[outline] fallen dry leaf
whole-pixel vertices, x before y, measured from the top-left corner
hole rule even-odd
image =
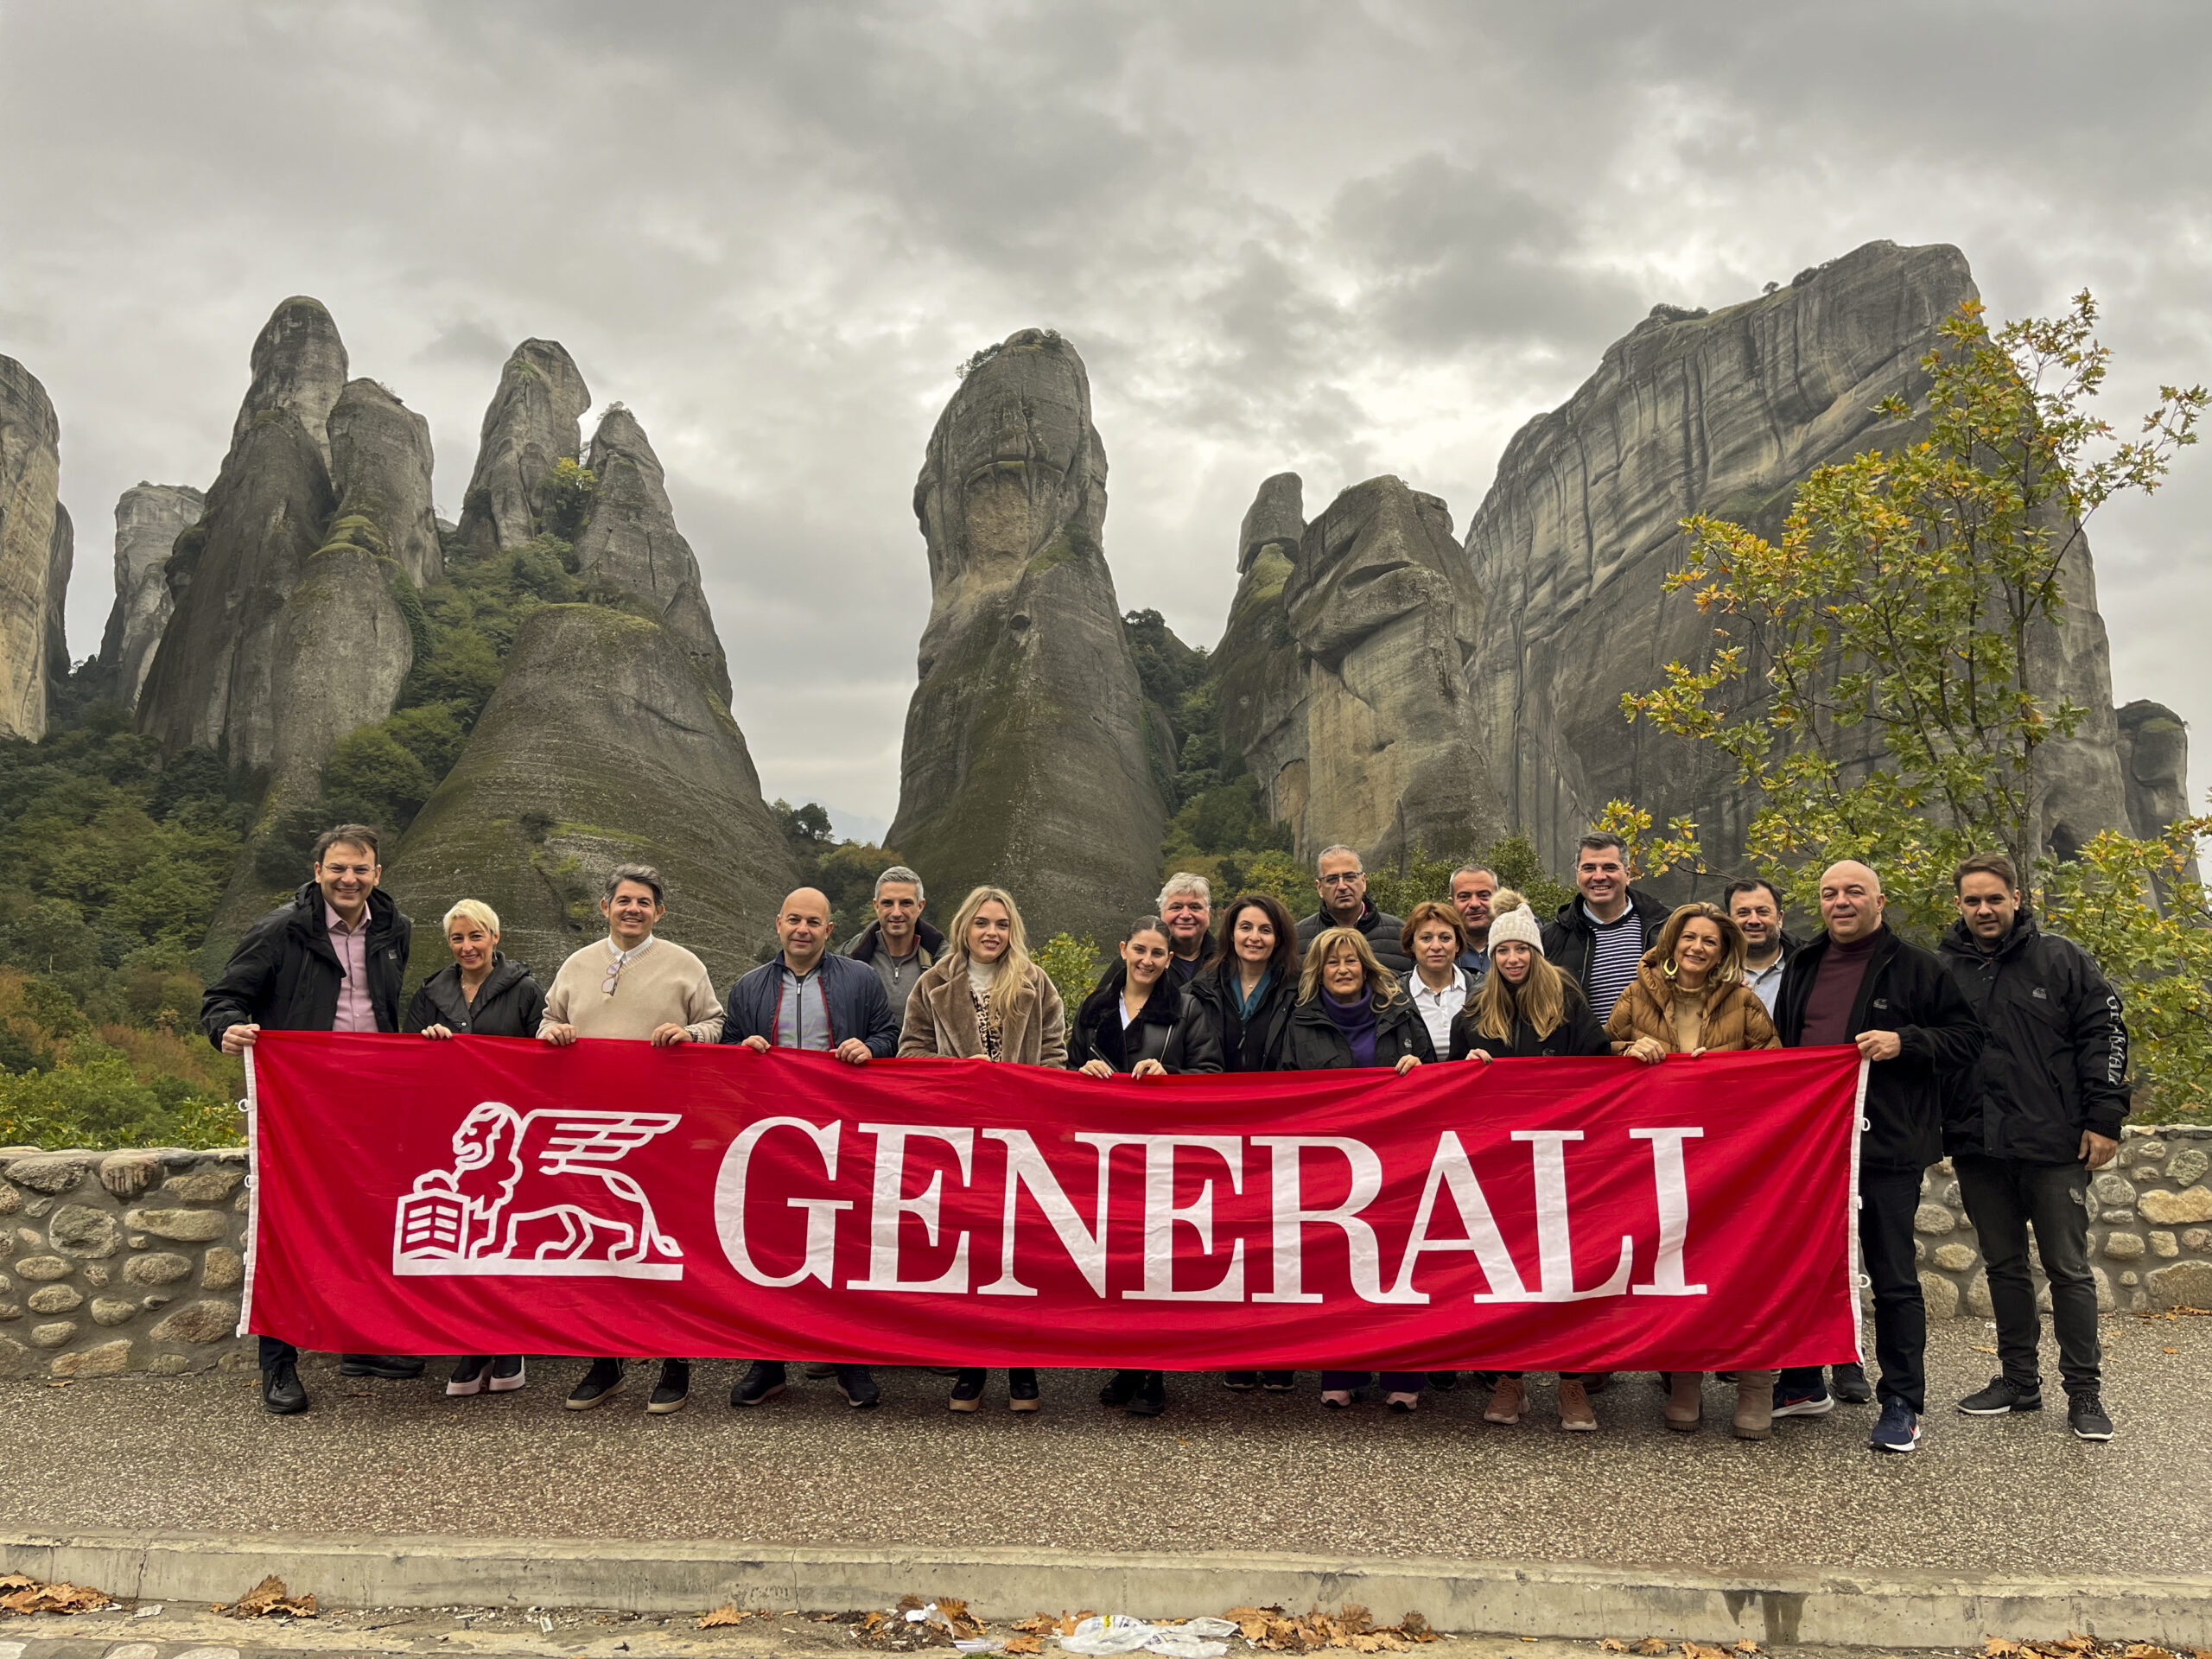
[[[1013,1655],[1033,1655],[1041,1651],[1041,1642],[1037,1635],[1018,1635],[1007,1639],[1002,1651]]]
[[[1720,1649],[1703,1645],[1692,1642],[1685,1641],[1681,1645],[1685,1659],[1725,1659],[1725,1656]]]
[[[1662,1639],[1655,1637],[1646,1637],[1637,1644],[1636,1650],[1638,1654],[1649,1656],[1662,1655],[1670,1651],[1669,1644]]]
[[[764,1610],[741,1610],[729,1601],[699,1618],[696,1626],[700,1629],[726,1628],[738,1625],[749,1617],[766,1616]]]
[[[2005,1656],[2019,1655],[2023,1650],[2019,1643],[1999,1637],[1990,1637],[1982,1650],[1985,1659],[2005,1659]]]
[[[1061,1619],[1042,1612],[1013,1624],[1011,1628],[1018,1632],[1038,1635],[1059,1632]]]
[[[2177,1355],[2182,1351],[2174,1347],[2162,1347],[2162,1352],[2170,1355]]]
[[[1986,1346],[1974,1345],[1973,1351],[1977,1352],[1993,1355],[1999,1351],[1993,1346]]]
[[[1756,1655],[1760,1651],[1758,1643],[1749,1639],[1744,1639],[1734,1644],[1733,1651],[1745,1655]]]
[[[315,1596],[312,1594],[291,1599],[283,1580],[270,1574],[232,1605],[217,1606],[214,1611],[232,1618],[256,1618],[270,1617],[314,1618],[317,1616]]]
[[[2129,1644],[2125,1649],[2124,1659],[2176,1659],[2176,1656],[2167,1649],[2155,1644],[2146,1643]]]
[[[115,1605],[112,1599],[95,1588],[59,1581],[42,1583],[18,1573],[0,1577],[0,1611],[21,1616],[50,1612],[68,1614],[97,1611]]]
[[[1616,1638],[1604,1638],[1599,1644],[1602,1650],[1616,1653],[1625,1653],[1630,1650],[1629,1644]]]

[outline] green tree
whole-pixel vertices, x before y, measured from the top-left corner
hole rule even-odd
[[[1046,972],[1058,992],[1070,1020],[1083,1001],[1096,986],[1104,969],[1100,950],[1094,938],[1087,935],[1080,938],[1061,931],[1031,950],[1032,957]]]
[[[597,480],[594,474],[571,458],[559,459],[540,488],[543,518],[541,528],[549,534],[573,543],[590,519]]]

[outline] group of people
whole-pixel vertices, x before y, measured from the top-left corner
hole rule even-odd
[[[1764,1440],[1776,1417],[1821,1417],[1839,1402],[1881,1404],[1869,1444],[1891,1453],[1915,1449],[1925,1407],[1926,1323],[1913,1234],[1923,1170],[1948,1153],[1981,1245],[1999,1333],[1999,1376],[1957,1403],[1969,1415],[2039,1410],[2040,1319],[2028,1264],[2030,1228],[2047,1278],[2070,1430],[2083,1440],[2109,1440],[2088,1241],[2088,1175],[2112,1159],[2129,1102],[2126,1033],[2118,997],[2085,951],[2036,925],[2003,854],[1967,858],[1954,876],[1958,919],[1931,952],[1888,926],[1880,875],[1856,860],[1834,863],[1820,880],[1821,932],[1801,943],[1784,931],[1780,893],[1757,878],[1730,884],[1719,902],[1666,906],[1634,886],[1621,839],[1592,832],[1578,847],[1574,896],[1547,923],[1479,864],[1454,871],[1446,895],[1391,917],[1370,902],[1360,855],[1338,845],[1318,857],[1315,912],[1296,922],[1276,897],[1248,892],[1217,912],[1205,880],[1179,873],[1124,932],[1106,974],[1071,1013],[1028,949],[1014,896],[996,886],[974,888],[941,932],[926,919],[924,880],[905,866],[886,869],[874,885],[874,918],[839,953],[825,895],[802,887],[779,906],[776,955],[718,994],[700,958],[658,932],[668,897],[656,870],[630,864],[610,873],[600,906],[608,931],[563,962],[549,988],[499,950],[499,918],[481,900],[458,900],[442,919],[451,960],[399,1006],[412,925],[382,890],[375,830],[352,823],[319,838],[311,880],[249,931],[202,1002],[202,1029],[225,1052],[244,1052],[263,1028],[508,1036],[564,1046],[582,1038],[820,1050],[849,1064],[937,1056],[1068,1068],[1086,1076],[1380,1067],[1612,1054],[1649,1064],[1732,1050],[1854,1044],[1868,1065],[1857,1179],[1860,1254],[1874,1300],[1875,1383],[1859,1364],[1734,1372],[1733,1433]],[[270,1413],[307,1409],[294,1347],[262,1338],[263,1399]],[[457,1396],[522,1388],[523,1356],[464,1356],[445,1386]],[[1121,1370],[1101,1389],[1101,1403],[1155,1416],[1167,1400],[1161,1371]],[[1592,1432],[1605,1374],[1565,1372],[1556,1381],[1560,1427]],[[1703,1375],[1662,1374],[1667,1427],[1688,1433],[1702,1424]],[[1522,1376],[1475,1372],[1489,1423],[1516,1424],[1529,1408]],[[626,1387],[625,1360],[594,1359],[565,1403],[592,1409]],[[786,1392],[787,1363],[761,1359],[732,1389],[733,1406],[759,1407]],[[1415,1410],[1426,1387],[1458,1387],[1458,1373],[1382,1373],[1379,1387],[1389,1408]],[[804,1368],[863,1409],[881,1397],[868,1368],[842,1363]],[[690,1394],[690,1361],[662,1360],[645,1410],[681,1410]],[[346,1354],[345,1376],[417,1377],[420,1357]],[[1354,1405],[1371,1375],[1346,1369],[1320,1375],[1324,1406]],[[986,1372],[954,1369],[950,1408],[979,1409]],[[1007,1380],[1012,1410],[1039,1408],[1036,1372],[1015,1368]],[[1229,1389],[1291,1390],[1290,1372],[1233,1370]]]

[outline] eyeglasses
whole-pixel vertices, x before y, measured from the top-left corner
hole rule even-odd
[[[1325,886],[1348,885],[1363,879],[1364,872],[1354,872],[1326,875],[1317,878],[1320,884]]]
[[[602,988],[603,993],[610,996],[615,994],[618,981],[627,961],[626,957],[613,961],[606,976]]]

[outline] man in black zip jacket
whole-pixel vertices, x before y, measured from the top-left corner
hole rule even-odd
[[[1579,843],[1576,872],[1577,897],[1560,907],[1555,919],[1542,928],[1542,946],[1547,958],[1579,982],[1600,1027],[1609,1019],[1614,1003],[1636,976],[1638,964],[1669,916],[1669,907],[1630,885],[1624,841],[1609,831],[1592,831]]]
[[[401,1027],[399,991],[411,944],[411,922],[381,890],[375,829],[345,823],[322,834],[314,848],[313,879],[298,889],[292,900],[249,927],[220,976],[205,990],[200,1023],[209,1041],[227,1054],[246,1053],[263,1029],[397,1033]],[[305,1411],[308,1402],[296,1371],[297,1349],[265,1333],[259,1339],[264,1408],[276,1415]],[[348,1354],[340,1357],[341,1376],[406,1378],[422,1375],[420,1357]]]
[[[1967,1414],[1992,1415],[2041,1409],[2038,1354],[2041,1325],[2028,1269],[2027,1236],[2031,1224],[2050,1289],[2053,1322],[2071,1430],[2082,1440],[2109,1440],[2113,1430],[2101,1402],[2097,1293],[2088,1259],[2089,1174],[2112,1160],[2130,1103],[2127,1035],[2119,997],[2089,956],[2072,942],[2042,931],[2021,907],[2015,867],[2004,854],[1980,854],[1961,862],[1954,877],[1960,919],[1940,942],[1941,958],[1990,1033],[1970,1085],[1948,1100],[1943,1135],[1987,1268],[2001,1373],[1958,1404]]]
[[[1885,925],[1881,879],[1865,863],[1846,860],[1823,873],[1819,896],[1825,930],[1790,958],[1778,996],[1776,1022],[1785,1047],[1853,1043],[1868,1065],[1859,1158],[1860,1253],[1875,1300],[1875,1346],[1882,1413],[1869,1442],[1875,1450],[1908,1453],[1916,1446],[1924,1400],[1925,1311],[1914,1251],[1914,1224],[1924,1169],[1941,1157],[1945,1097],[1980,1055],[1985,1034],[1973,1010],[1935,954],[1905,942]],[[1817,1367],[1785,1370],[1777,1384],[1775,1415],[1823,1415],[1834,1405]]]

